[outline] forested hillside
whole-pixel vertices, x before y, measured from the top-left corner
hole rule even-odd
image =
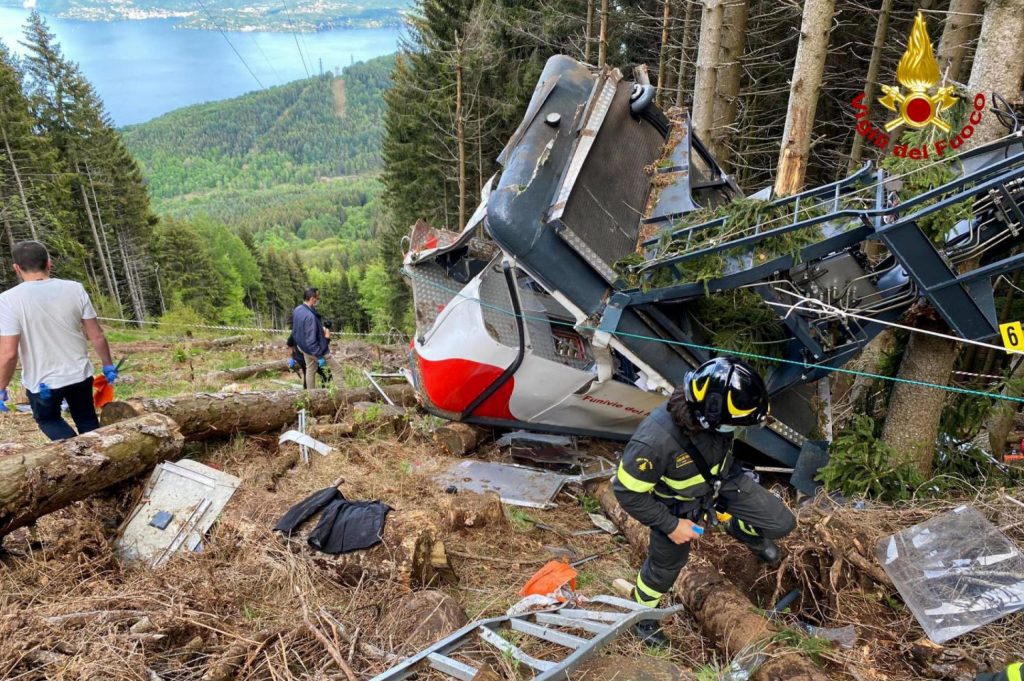
[[[34,13],[26,30],[27,58],[18,60],[0,43],[0,130],[4,144],[0,158],[0,214],[8,243],[27,238],[43,240],[54,255],[55,275],[85,281],[103,315],[141,320],[172,319],[179,324],[285,325],[305,286],[324,286],[323,313],[354,331],[367,331],[370,320],[390,324],[372,305],[388,310],[389,290],[374,237],[378,230],[377,206],[380,133],[392,60],[386,58],[350,67],[342,77],[320,76],[223,102],[190,107],[121,133],[113,128],[101,101],[78,66],[66,59],[42,18]],[[14,284],[9,263],[0,263],[4,287]]]
[[[182,108],[140,125],[125,128],[124,138],[145,172],[153,197],[159,200],[191,193],[220,189],[263,189],[283,183],[310,183],[325,178],[374,172],[380,165],[380,136],[385,108],[383,96],[393,67],[393,57],[384,57],[346,68],[343,77],[336,78],[329,74],[266,89],[229,100]]]

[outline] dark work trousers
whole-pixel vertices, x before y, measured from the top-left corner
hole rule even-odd
[[[782,501],[755,482],[750,476],[740,473],[723,481],[716,504],[718,510],[729,512],[745,534],[776,539],[788,535],[796,526],[796,519]],[[647,605],[656,606],[662,595],[670,591],[675,581],[688,559],[691,543],[700,539],[676,545],[664,532],[652,528],[647,558],[641,568],[637,582],[637,600]],[[679,502],[673,503],[672,512],[678,517],[696,521],[700,513],[700,502]]]
[[[44,434],[52,440],[62,440],[75,437],[76,433],[63,418],[61,412],[61,402],[67,400],[70,414],[80,435],[84,433],[100,428],[93,401],[93,376],[83,381],[67,386],[51,390],[48,398],[44,399],[37,393],[26,391],[35,420]]]

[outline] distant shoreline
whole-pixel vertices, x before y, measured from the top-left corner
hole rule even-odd
[[[288,14],[254,15],[252,10],[235,10],[211,9],[211,13],[204,13],[193,10],[148,9],[105,5],[74,6],[64,11],[50,12],[45,9],[38,10],[44,16],[63,20],[99,23],[160,21],[173,22],[174,30],[219,30],[244,33],[254,32],[299,33],[307,34],[349,29],[388,29],[400,28],[404,25],[406,8],[393,7],[361,10],[362,17],[345,12],[327,12],[307,14],[297,9]],[[0,1],[0,8],[28,11],[38,8],[24,6],[21,2]]]

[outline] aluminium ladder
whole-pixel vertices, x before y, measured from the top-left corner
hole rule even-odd
[[[531,613],[515,616],[500,616],[471,623],[375,677],[370,681],[399,681],[429,667],[459,681],[472,681],[479,669],[449,656],[470,641],[482,640],[500,654],[510,656],[525,667],[536,671],[531,681],[549,681],[568,678],[568,673],[622,633],[640,621],[649,620],[659,621],[677,612],[682,606],[656,609],[646,607],[629,600],[612,596],[598,596],[587,599],[587,603],[609,606],[618,610],[591,610],[567,605],[552,611]],[[526,636],[556,644],[569,650],[569,655],[559,661],[543,660],[529,655],[518,646],[500,635],[499,629],[506,629]],[[565,628],[593,634],[585,636],[568,633]]]

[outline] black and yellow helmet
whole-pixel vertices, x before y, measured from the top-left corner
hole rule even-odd
[[[756,370],[744,362],[726,357],[720,357],[708,361],[688,373],[685,379],[685,397],[693,415],[703,428],[713,430],[735,427],[764,425],[769,412],[769,406],[767,390],[763,380]]]

